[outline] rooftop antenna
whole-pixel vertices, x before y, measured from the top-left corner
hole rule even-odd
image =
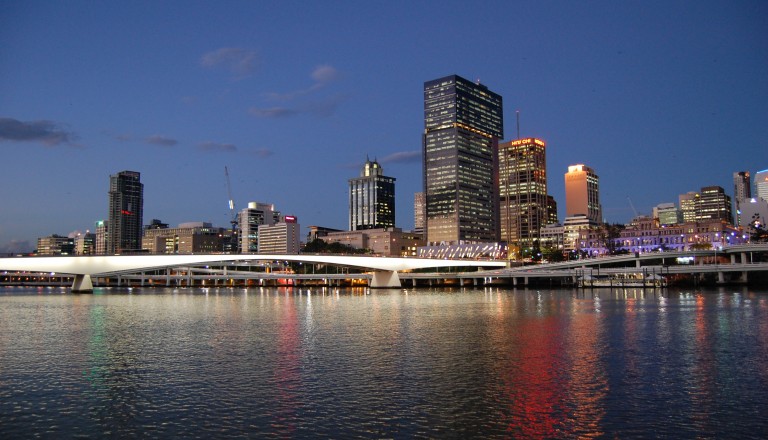
[[[520,139],[520,111],[516,109],[517,130],[517,139]]]

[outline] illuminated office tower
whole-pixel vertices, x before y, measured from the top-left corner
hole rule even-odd
[[[416,192],[414,195],[414,227],[413,232],[419,234],[423,234],[424,230],[424,218],[425,200],[423,192]]]
[[[499,144],[499,180],[498,184],[500,205],[499,211],[501,239],[510,245],[510,258],[516,258],[520,249],[538,247],[540,228],[548,224],[548,198],[547,191],[545,142],[535,138],[524,138]]]
[[[256,253],[259,249],[259,226],[264,225],[272,225],[279,222],[282,217],[280,211],[275,210],[275,205],[258,202],[249,202],[247,208],[240,210],[238,217],[238,222],[240,231],[239,238],[239,252],[246,253]]]
[[[768,169],[755,173],[755,188],[756,196],[768,202]]]
[[[595,173],[593,169],[582,164],[574,165],[568,167],[568,172],[564,175],[565,179],[566,205],[566,217],[570,217],[581,214],[586,215],[588,219],[598,224],[602,223],[602,216],[601,207],[599,199],[599,178]]]
[[[679,194],[679,204],[681,212],[682,217],[682,221],[686,223],[696,221],[696,207],[697,199],[701,196],[696,192],[692,192],[692,191],[685,194]]]
[[[752,196],[751,193],[751,186],[750,173],[747,171],[742,171],[733,173],[734,185],[734,195],[733,200],[734,204],[735,222],[736,227],[742,226],[741,213],[741,208],[742,202],[749,202]]]
[[[503,135],[502,97],[479,83],[474,83],[456,75],[425,82],[424,91],[423,176],[424,181],[426,238],[428,242],[449,244],[491,242],[498,240],[498,195],[496,189],[498,144]]]
[[[140,181],[140,173],[132,171],[122,171],[115,175],[110,175],[108,231],[106,238],[106,253],[112,254],[141,251],[143,213],[143,185]]]
[[[367,159],[360,174],[360,177],[349,179],[349,230],[377,229],[395,226],[395,178],[384,176],[382,168],[376,160],[372,162]]]
[[[719,186],[709,186],[707,187],[702,187],[699,196],[696,200],[696,221],[702,221],[716,219],[723,220],[730,224],[732,220],[731,200],[730,196],[726,195],[724,189]]]

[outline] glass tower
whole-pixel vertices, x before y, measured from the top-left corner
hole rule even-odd
[[[498,197],[495,184],[498,174],[497,154],[499,141],[503,136],[502,98],[483,85],[469,81],[456,75],[425,82],[424,87],[424,110],[425,130],[423,136],[423,185],[425,196],[425,220],[426,238],[428,242],[451,244],[488,242],[497,241],[499,236]]]
[[[377,229],[395,226],[395,178],[384,176],[382,168],[377,161],[370,162],[367,158],[359,177],[349,179],[349,230]]]
[[[501,240],[509,244],[509,255],[511,259],[519,257],[521,248],[537,248],[540,235],[540,228],[548,224],[548,201],[547,188],[545,142],[535,138],[525,138],[499,144],[499,175],[500,221]]]
[[[143,185],[140,181],[140,173],[133,171],[123,171],[110,176],[109,201],[109,214],[106,244],[106,251],[109,255],[141,250],[143,214]]]

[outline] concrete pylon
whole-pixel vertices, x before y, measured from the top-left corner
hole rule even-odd
[[[374,271],[369,287],[372,288],[401,288],[401,284],[398,273],[395,271]]]
[[[93,293],[93,286],[91,276],[88,274],[80,274],[76,275],[71,289],[72,293]]]

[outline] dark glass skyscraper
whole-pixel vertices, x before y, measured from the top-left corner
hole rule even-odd
[[[384,176],[382,168],[376,160],[372,162],[367,159],[359,177],[349,179],[349,230],[375,229],[395,226],[395,178]]]
[[[112,254],[141,250],[143,214],[143,185],[140,181],[140,173],[132,171],[123,171],[110,176],[109,203],[109,216],[106,252]]]
[[[498,174],[497,157],[499,139],[503,138],[502,97],[479,83],[474,83],[456,75],[452,75],[424,83],[424,106],[425,130],[423,136],[423,172],[425,200],[425,225],[427,241],[431,243],[448,243],[452,244],[497,241],[499,236],[499,224],[498,195],[495,184]]]

